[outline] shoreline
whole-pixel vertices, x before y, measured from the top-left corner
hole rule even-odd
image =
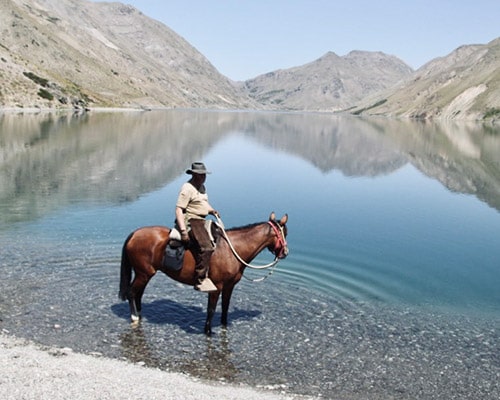
[[[4,400],[30,399],[73,400],[92,399],[123,399],[132,398],[154,400],[182,399],[184,400],[215,399],[274,400],[311,399],[307,397],[245,386],[206,381],[183,374],[154,369],[122,360],[107,358],[102,356],[77,353],[69,348],[59,348],[40,345],[28,340],[12,336],[4,332],[0,332],[0,362],[2,369],[0,376],[0,386]]]
[[[125,107],[99,107],[82,109],[69,107],[67,108],[52,108],[48,107],[44,108],[34,107],[29,107],[25,108],[19,107],[0,107],[0,114],[39,114],[62,113],[66,113],[83,114],[93,112],[142,112],[156,110],[156,108],[147,108],[133,107],[129,108]],[[158,108],[163,109],[167,110],[169,108]]]

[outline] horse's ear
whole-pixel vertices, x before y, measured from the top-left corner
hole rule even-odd
[[[276,217],[274,212],[275,211],[271,212],[269,219],[270,221],[274,221]]]
[[[287,223],[288,219],[288,214],[285,214],[281,219],[279,223],[282,227],[283,226]]]

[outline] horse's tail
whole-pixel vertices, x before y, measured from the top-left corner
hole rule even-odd
[[[128,255],[127,249],[126,248],[128,243],[132,236],[133,236],[134,232],[132,232],[127,238],[124,243],[122,250],[121,266],[120,277],[120,283],[119,298],[122,300],[127,300],[129,296],[129,292],[131,285],[132,273],[132,269]]]

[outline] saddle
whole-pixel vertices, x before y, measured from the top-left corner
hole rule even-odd
[[[178,271],[182,268],[185,250],[189,248],[190,244],[186,245],[181,241],[181,234],[175,227],[171,229],[169,236],[169,240],[165,249],[163,260],[163,266],[169,270]],[[209,235],[214,248],[215,249],[218,238],[222,235],[221,227],[215,222],[211,220],[205,220],[205,227]]]

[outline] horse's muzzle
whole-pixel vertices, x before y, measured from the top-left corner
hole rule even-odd
[[[284,246],[280,252],[278,256],[279,259],[283,259],[286,258],[289,252],[288,246]]]

